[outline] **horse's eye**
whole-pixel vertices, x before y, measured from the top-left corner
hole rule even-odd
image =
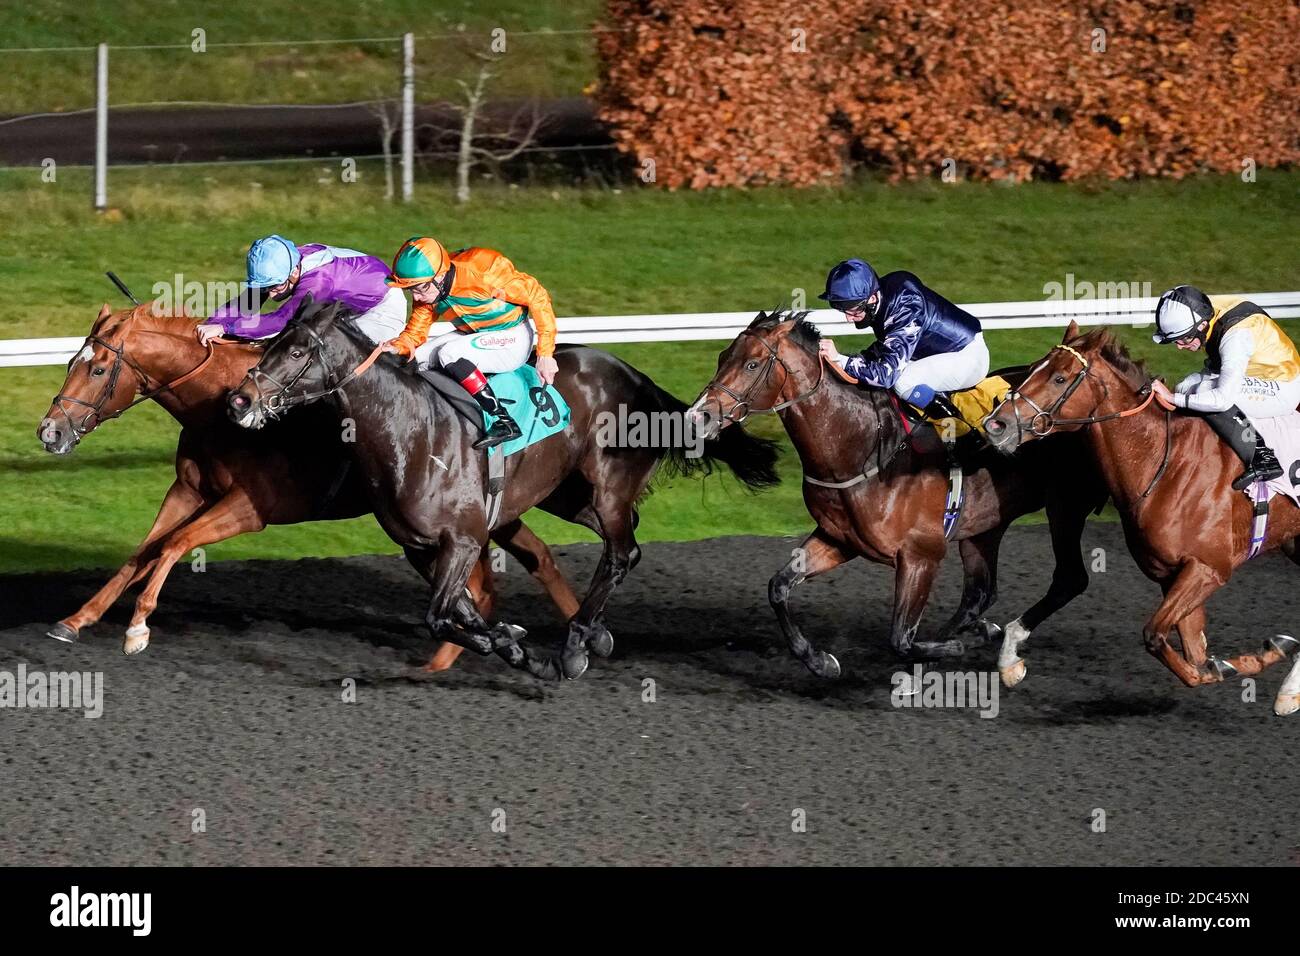
[[[92,376],[100,376],[105,375],[106,369],[102,367],[97,367],[92,370]]]
[[[291,351],[291,357],[295,359],[299,359],[303,357],[304,352],[300,349],[295,349]]]
[[[1060,374],[1057,374],[1054,380],[1055,384],[1062,385],[1066,384],[1066,379],[1064,375]]]
[[[757,369],[758,365],[758,361],[750,361],[746,366],[746,370],[753,370]]]

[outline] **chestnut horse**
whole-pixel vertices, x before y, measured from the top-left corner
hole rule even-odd
[[[1298,643],[1284,634],[1271,638],[1259,653],[1224,659],[1207,655],[1205,603],[1250,555],[1253,503],[1230,485],[1240,473],[1240,460],[1199,416],[1173,413],[1152,401],[1151,374],[1104,328],[1082,335],[1072,322],[1061,343],[1036,364],[1021,385],[985,420],[986,433],[998,449],[1009,454],[1053,432],[1081,432],[1119,510],[1128,546],[1142,572],[1161,586],[1165,598],[1142,629],[1147,649],[1187,686],[1217,683],[1237,675],[1251,676],[1285,659]],[[1273,497],[1263,549],[1279,548],[1299,564],[1294,540],[1300,532],[1300,511],[1285,495]],[[1008,687],[1024,678],[1024,664],[1017,656],[1019,639],[1008,630],[999,664]],[[1280,690],[1274,709],[1282,715],[1300,709],[1299,663]],[[1181,652],[1169,642],[1174,629],[1179,633]]]
[[[775,446],[737,429],[718,442],[691,443],[663,444],[609,434],[604,423],[682,420],[687,407],[629,364],[594,348],[566,345],[556,350],[556,386],[570,407],[567,427],[504,458],[505,481],[499,504],[499,518],[509,523],[534,505],[594,531],[605,546],[588,592],[571,621],[560,662],[521,643],[523,629],[501,621],[491,626],[464,597],[465,582],[493,526],[487,497],[488,454],[474,447],[481,423],[470,422],[408,365],[387,354],[369,366],[374,348],[338,305],[322,306],[307,302],[228,399],[231,417],[245,427],[262,428],[288,408],[319,403],[324,413],[349,418],[355,429],[354,455],[370,488],[377,520],[431,586],[427,622],[433,635],[500,658],[537,677],[577,679],[588,666],[588,650],[606,654],[613,640],[603,621],[606,601],[639,561],[636,506],[661,464],[681,474],[703,473],[722,461],[753,490],[777,483]]]
[[[948,455],[933,428],[917,429],[909,441],[892,395],[884,390],[864,387],[827,373],[818,354],[820,332],[802,313],[761,313],[718,358],[718,372],[692,407],[708,435],[762,411],[778,414],[800,456],[805,478],[803,500],[818,526],[769,583],[769,598],[793,655],[819,677],[837,678],[841,667],[833,655],[815,649],[792,618],[787,603],[792,587],[859,556],[896,568],[891,645],[900,656],[921,658],[954,657],[998,632],[980,617],[995,600],[998,548],[1012,520],[1046,506],[1056,564],[1049,592],[1020,618],[1032,629],[1087,588],[1088,576],[1078,547],[1086,517],[1105,502],[1105,489],[1076,440],[1053,441],[1042,453],[1013,464],[986,450],[963,463],[965,503],[953,530],[964,568],[965,584],[960,607],[933,642],[915,640],[919,623],[947,545],[943,523],[948,477]]]
[[[129,655],[143,650],[150,641],[147,621],[173,563],[193,549],[274,524],[356,517],[371,512],[368,496],[335,419],[318,409],[307,410],[266,433],[254,434],[233,425],[226,414],[225,397],[262,355],[261,347],[218,340],[206,348],[195,339],[193,318],[157,314],[151,303],[113,313],[105,303],[82,349],[70,360],[65,381],[37,432],[47,452],[64,456],[102,422],[151,397],[182,424],[176,455],[176,478],[165,497],[151,530],[120,570],[76,612],[51,627],[50,636],[70,642],[99,619],[128,587],[149,577],[137,602],[123,648]],[[545,545],[518,520],[495,531],[492,538],[534,574],[567,619],[579,605]],[[485,552],[468,584],[482,613],[491,613],[493,594],[491,569]],[[427,665],[430,671],[448,668],[462,648],[445,643]]]

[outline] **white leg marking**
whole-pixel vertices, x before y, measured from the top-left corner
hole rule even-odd
[[[1018,655],[1019,646],[1030,638],[1031,632],[1023,626],[1019,618],[1007,624],[998,660],[999,673],[1005,687],[1014,687],[1024,679],[1026,671],[1025,663]]]
[[[150,637],[150,629],[144,623],[128,627],[123,647],[124,653],[128,655],[134,655],[144,650],[148,646]]]
[[[1287,716],[1300,710],[1300,658],[1297,658],[1279,690],[1275,700],[1274,713],[1280,716]]]

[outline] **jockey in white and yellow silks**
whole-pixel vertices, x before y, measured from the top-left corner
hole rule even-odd
[[[1178,406],[1201,415],[1233,449],[1247,466],[1245,472],[1233,482],[1234,489],[1245,490],[1257,481],[1267,481],[1281,476],[1283,471],[1275,455],[1250,425],[1253,420],[1290,415],[1300,402],[1300,354],[1290,339],[1262,308],[1238,297],[1209,296],[1193,286],[1181,285],[1163,294],[1157,305],[1155,343],[1175,343],[1182,350],[1206,350],[1205,368],[1186,377],[1171,392],[1161,381],[1153,382],[1153,390]]]
[[[449,254],[442,244],[430,237],[413,237],[403,244],[395,257],[388,285],[411,290],[415,305],[403,331],[384,345],[388,350],[444,370],[461,383],[495,421],[475,447],[490,447],[520,436],[520,429],[496,397],[483,374],[513,371],[526,363],[535,346],[537,354],[536,370],[544,383],[551,384],[558,369],[554,357],[556,323],[549,293],[534,277],[516,270],[511,260],[495,250],[475,247]],[[436,318],[449,320],[453,330],[430,338],[429,331]]]

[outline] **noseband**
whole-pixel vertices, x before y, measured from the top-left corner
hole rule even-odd
[[[732,407],[722,414],[721,421],[741,424],[752,414],[765,414],[778,412],[801,402],[812,396],[821,386],[825,372],[824,363],[818,358],[819,374],[816,382],[810,389],[794,398],[766,408],[752,408],[751,395],[766,379],[775,365],[780,365],[788,382],[794,375],[787,364],[779,355],[777,349],[762,336],[749,329],[740,332],[741,336],[751,336],[763,345],[769,354],[763,367],[742,394],[714,380],[709,382],[704,391],[715,388],[733,400]],[[737,414],[743,408],[743,413]]]
[[[266,414],[272,418],[277,418],[288,409],[313,402],[336,393],[362,374],[375,362],[382,351],[383,343],[378,344],[366,359],[341,379],[332,384],[334,377],[333,372],[324,366],[323,358],[326,346],[318,331],[305,324],[300,327],[312,338],[313,342],[306,361],[287,383],[282,384],[261,368],[260,362],[249,371],[247,377],[257,387],[260,401]],[[290,390],[299,382],[311,366],[320,359],[328,387],[320,390],[290,394]],[[272,392],[263,385],[263,380],[276,388]]]
[[[125,342],[121,345],[115,345],[93,333],[86,338],[86,346],[97,345],[113,353],[114,360],[109,372],[105,389],[93,403],[67,395],[61,392],[55,396],[53,403],[64,415],[73,433],[74,438],[78,441],[101,423],[120,416],[133,407],[164,392],[172,390],[201,373],[211,361],[215,353],[211,342],[207,347],[207,354],[198,366],[174,380],[151,389],[147,388],[152,379],[139,364],[130,358],[125,351]],[[107,415],[103,414],[103,408],[115,392],[123,365],[130,368],[140,380],[138,397],[122,408]],[[85,407],[89,410],[78,420],[74,420],[68,405]]]
[[[1057,398],[1044,409],[1021,391],[1036,374],[1046,368],[1051,358],[1051,353],[1032,369],[1017,389],[1010,392],[1002,404],[1009,403],[1015,416],[1018,440],[1026,431],[1037,437],[1045,437],[1061,426],[1086,426],[1131,416],[1145,410],[1156,396],[1149,380],[1137,391],[1139,397],[1145,396],[1144,400],[1133,408],[1101,416],[1096,416],[1096,411],[1108,398],[1109,390],[1104,380],[1091,375],[1089,363],[1081,353],[1068,345],[1058,344],[1051,350],[1067,352],[1079,361],[1081,368]],[[1087,417],[1074,419],[1056,418],[1058,412],[1082,383],[1089,378],[1101,385],[1102,397]],[[1019,407],[1021,401],[1034,411],[1026,426],[1021,417]],[[985,420],[997,413],[996,408]]]

